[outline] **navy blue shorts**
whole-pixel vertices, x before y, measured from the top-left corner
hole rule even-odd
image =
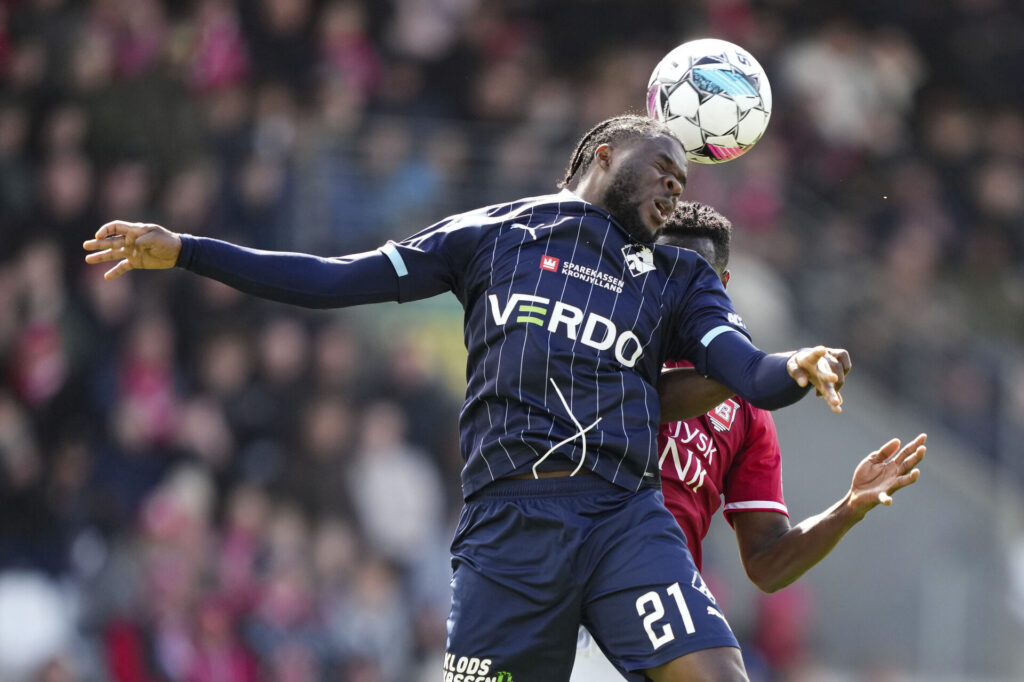
[[[590,474],[571,478],[497,481],[472,497],[464,506],[452,545],[453,595],[443,675],[445,682],[560,682],[570,679],[580,624],[585,625],[614,664],[632,680],[645,679],[640,672],[694,651],[721,646],[739,647],[735,637],[693,563],[681,530],[665,507],[661,491],[651,488],[632,493]]]

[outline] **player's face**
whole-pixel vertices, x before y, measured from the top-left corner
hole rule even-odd
[[[609,171],[611,175],[605,193],[604,208],[616,218],[633,238],[646,243],[652,242],[661,226],[672,213],[686,183],[686,162],[681,145],[672,137],[660,136],[655,138],[641,138],[613,149]]]

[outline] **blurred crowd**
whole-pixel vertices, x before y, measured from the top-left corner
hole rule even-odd
[[[312,313],[249,299],[221,285],[179,273],[136,273],[110,283],[82,263],[81,243],[111,218],[158,222],[180,232],[230,239],[251,246],[331,255],[361,250],[410,234],[452,212],[553,190],[577,138],[602,117],[640,109],[649,72],[666,50],[691,37],[714,36],[740,43],[755,55],[770,75],[776,107],[766,137],[743,159],[719,167],[690,166],[689,197],[715,205],[735,222],[737,252],[755,254],[785,287],[793,318],[817,339],[849,348],[857,365],[904,403],[943,420],[986,463],[1006,456],[1024,421],[1024,173],[1024,8],[1013,0],[850,1],[841,13],[797,0],[645,0],[642,7],[605,0],[0,0],[0,396],[0,680],[73,681],[383,682],[437,679],[448,596],[447,545],[460,500],[456,421],[461,397],[416,332],[383,334],[369,318],[348,311]],[[792,642],[781,656],[752,642],[766,680],[800,657]]]

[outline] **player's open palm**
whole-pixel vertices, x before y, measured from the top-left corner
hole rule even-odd
[[[90,252],[85,259],[89,264],[118,261],[116,265],[104,274],[105,279],[112,280],[134,269],[168,269],[176,265],[181,249],[181,240],[178,235],[156,224],[137,223],[114,221],[102,226],[96,233],[95,238],[83,243],[83,248]]]
[[[925,455],[927,434],[921,434],[901,449],[899,439],[892,439],[876,451],[864,458],[855,470],[851,487],[850,506],[862,515],[879,504],[891,505],[893,501],[892,493],[913,483],[920,477],[920,471],[917,467]]]

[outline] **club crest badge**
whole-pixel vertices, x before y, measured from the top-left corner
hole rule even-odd
[[[627,244],[621,249],[632,276],[639,276],[651,271],[655,270],[654,257],[653,252],[649,247],[632,244]]]
[[[729,431],[732,426],[739,408],[738,403],[732,399],[728,399],[706,414],[715,430],[722,432]]]
[[[718,604],[713,594],[706,584],[700,572],[694,571],[691,582],[691,586],[696,590],[703,594],[712,604]]]

